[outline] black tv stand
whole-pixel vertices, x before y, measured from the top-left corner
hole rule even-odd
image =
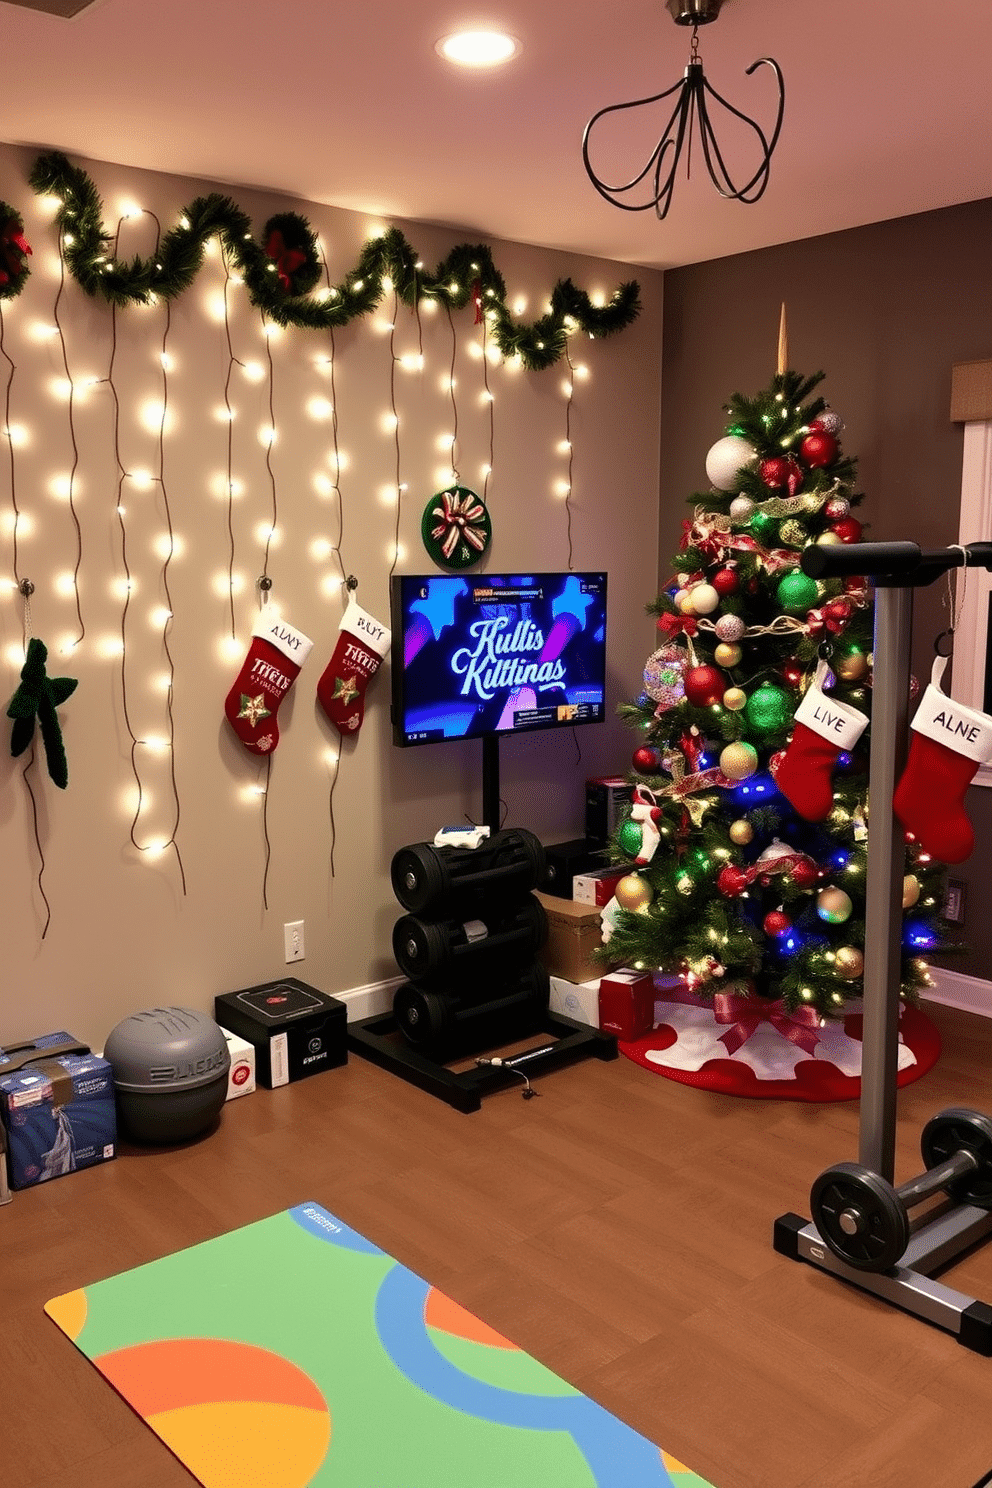
[[[482,790],[482,824],[489,827],[492,834],[500,829],[500,742],[498,734],[485,734],[482,739],[482,759],[483,767]]]

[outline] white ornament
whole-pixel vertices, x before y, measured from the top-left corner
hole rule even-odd
[[[756,508],[756,503],[748,496],[738,495],[730,504],[729,513],[732,520],[737,523],[745,523],[751,518]]]
[[[707,477],[716,489],[726,491],[734,489],[741,469],[757,457],[757,453],[747,440],[735,435],[728,435],[718,441],[712,446],[707,455],[705,465]]]
[[[736,643],[744,636],[747,628],[745,622],[738,616],[729,614],[720,617],[715,624],[715,633],[720,641],[731,644]]]
[[[696,584],[689,592],[693,612],[698,615],[706,615],[717,609],[720,603],[720,595],[712,585],[705,583]]]

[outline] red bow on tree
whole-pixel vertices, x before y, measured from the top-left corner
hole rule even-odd
[[[282,234],[278,229],[274,229],[270,234],[266,244],[266,254],[275,262],[280,286],[288,292],[292,287],[291,275],[305,263],[307,257],[303,251],[286,247]]]
[[[9,283],[12,277],[16,278],[26,271],[25,257],[32,255],[32,249],[24,237],[22,229],[15,218],[10,218],[0,228],[0,285]]]
[[[694,636],[699,628],[696,618],[670,613],[666,613],[659,617],[657,629],[671,639],[683,632],[687,636]]]
[[[820,638],[826,630],[837,635],[843,631],[851,617],[852,608],[851,601],[841,598],[808,612],[806,626],[810,638]]]

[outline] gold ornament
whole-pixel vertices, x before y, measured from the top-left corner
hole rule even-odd
[[[781,524],[780,531],[780,540],[785,544],[792,547],[802,547],[806,541],[807,537],[806,530],[801,523],[792,519],[788,519]]]
[[[724,694],[722,700],[723,706],[731,711],[739,711],[746,705],[747,699],[746,693],[740,688],[733,687],[727,690]]]
[[[739,819],[730,824],[729,833],[730,840],[736,845],[744,846],[749,844],[753,839],[754,831],[750,823],[745,819]]]
[[[815,544],[821,546],[831,546],[840,544],[842,540],[836,533],[831,530],[827,530],[815,539]]]
[[[688,896],[693,892],[694,884],[692,879],[688,874],[682,873],[676,881],[675,886],[679,893]]]
[[[816,905],[817,913],[820,918],[831,924],[842,924],[850,917],[853,907],[851,899],[843,890],[833,886],[827,886],[818,892]]]
[[[732,669],[738,665],[742,656],[742,650],[739,645],[721,642],[714,649],[714,659],[717,665],[727,669]]]
[[[675,599],[676,608],[683,615],[691,616],[695,613],[691,593],[691,591],[679,591]]]
[[[855,980],[863,975],[864,959],[861,951],[851,946],[846,946],[838,949],[835,955],[835,968],[837,975],[846,980]]]
[[[753,746],[743,742],[736,742],[727,745],[721,752],[719,759],[719,766],[723,774],[732,780],[737,781],[745,779],[754,774],[758,766],[758,756]]]
[[[631,912],[640,912],[647,908],[653,897],[653,892],[646,880],[637,874],[628,874],[617,883],[615,890],[615,896],[621,908]]]
[[[837,676],[846,682],[857,682],[862,680],[867,676],[869,668],[868,659],[863,653],[856,652],[847,656],[842,657],[831,663]]]
[[[921,891],[921,886],[917,877],[912,874],[904,876],[903,883],[902,908],[908,909],[916,905],[919,899]]]

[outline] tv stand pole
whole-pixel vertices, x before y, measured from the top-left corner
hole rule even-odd
[[[499,736],[495,734],[485,734],[482,740],[483,763],[482,800],[483,810],[482,817],[483,824],[489,827],[493,835],[500,829],[500,783]]]

